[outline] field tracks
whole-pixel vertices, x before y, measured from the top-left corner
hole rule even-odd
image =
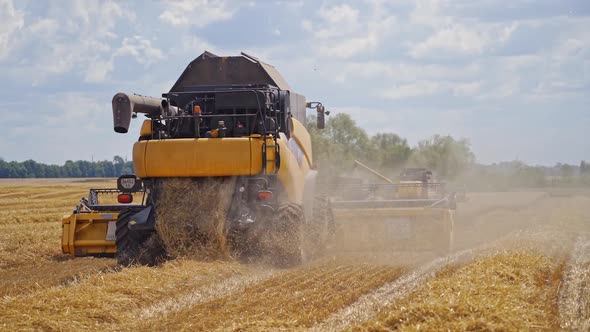
[[[164,316],[172,312],[177,312],[193,306],[235,293],[242,291],[247,287],[264,281],[274,276],[279,271],[275,270],[267,270],[249,275],[238,275],[225,280],[208,288],[195,290],[187,294],[183,294],[179,297],[167,300],[141,310],[138,315],[140,319],[151,319],[160,316]]]
[[[389,306],[397,299],[404,297],[418,289],[426,280],[435,276],[437,272],[450,266],[457,266],[473,259],[474,254],[473,250],[469,249],[458,252],[452,255],[438,258],[421,266],[398,279],[386,284],[370,293],[361,297],[354,303],[332,314],[329,318],[313,327],[311,330],[316,331],[339,331],[359,324],[370,319],[379,312],[380,309]]]
[[[590,273],[590,236],[579,236],[574,245],[574,249],[568,263],[561,287],[559,297],[560,327],[565,330],[590,331],[590,285],[588,285]]]
[[[37,291],[45,291],[48,287],[61,286],[70,286],[94,274],[102,274],[111,272],[115,272],[119,270],[113,260],[85,258],[74,260],[67,260],[60,262],[52,260],[35,264],[21,266],[5,270],[0,270],[0,299],[7,298],[19,295],[33,294]]]

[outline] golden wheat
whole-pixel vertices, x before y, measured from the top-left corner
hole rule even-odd
[[[433,279],[427,282],[422,289],[382,311],[374,320],[352,330],[384,331],[395,330],[422,331],[511,330],[515,331],[530,330],[554,330],[558,327],[555,318],[557,314],[556,297],[564,263],[539,254],[522,252],[504,252],[496,255],[478,260],[473,263],[458,269],[451,267],[441,272]]]
[[[113,259],[73,258],[60,254],[61,215],[69,214],[82,196],[86,196],[89,187],[114,187],[114,180],[85,181],[71,180],[37,180],[32,181],[0,181],[0,330],[57,330],[61,331],[96,330],[293,330],[306,329],[331,330],[351,329],[366,330],[398,329],[403,330],[524,330],[585,328],[590,320],[588,294],[583,285],[590,283],[587,259],[587,240],[590,236],[590,197],[574,195],[556,197],[539,193],[470,194],[470,201],[461,205],[457,218],[456,237],[464,248],[481,248],[473,251],[475,261],[435,257],[430,253],[379,251],[360,251],[334,252],[328,257],[306,266],[280,271],[263,265],[243,265],[230,260],[205,262],[182,259],[166,263],[157,268],[140,267],[118,268]],[[359,307],[365,320],[339,320],[345,324],[327,324],[331,320],[351,312]],[[180,200],[197,201],[203,192],[179,197],[169,196],[170,207]],[[405,291],[384,293],[407,279],[416,282]],[[389,294],[393,297],[380,304],[362,305],[367,298],[382,299]],[[426,270],[421,278],[413,278],[413,273]],[[213,238],[223,232],[213,227]],[[159,217],[174,221],[174,214]],[[223,247],[223,243],[214,241],[214,246]],[[434,262],[437,268],[433,270],[428,268]],[[176,234],[183,234],[181,225]]]

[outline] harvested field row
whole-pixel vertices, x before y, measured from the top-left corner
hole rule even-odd
[[[517,246],[523,242],[534,242],[537,248],[541,245],[548,246],[561,246],[556,237],[565,238],[571,241],[580,232],[590,232],[590,226],[590,197],[579,196],[573,197],[550,197],[546,196],[538,200],[535,204],[514,210],[502,210],[462,220],[456,223],[455,248],[471,248],[489,243],[511,234],[513,238],[513,243]],[[506,242],[501,244],[505,246]]]
[[[99,188],[112,187],[116,185],[110,178],[108,182],[101,182],[84,184],[80,183],[72,183],[60,185],[4,185],[0,181],[0,225],[7,224],[28,223],[59,222],[64,215],[70,213],[76,205],[81,197],[88,197],[88,189],[91,187]],[[105,196],[105,199],[115,200],[114,196],[110,197]]]
[[[55,205],[63,207],[69,204],[70,207],[73,208],[77,202],[83,195],[78,194],[68,195],[63,195],[60,193],[55,194],[60,196],[57,198],[42,198],[10,199],[4,199],[0,200],[0,207],[4,208],[3,211],[19,211],[23,212],[30,209],[44,209],[52,207]],[[51,202],[52,205],[46,204]]]
[[[565,262],[544,255],[526,252],[504,252],[496,255],[478,260],[471,264],[456,270],[450,267],[425,284],[421,289],[384,310],[372,321],[356,327],[352,330],[384,331],[397,330],[445,330],[454,331],[477,330],[554,330],[558,328],[557,294]]]
[[[61,226],[57,221],[50,223],[24,224],[16,224],[0,225],[0,271],[9,268],[13,268],[25,265],[33,265],[37,263],[43,262],[61,255],[61,246],[60,242],[61,236]]]
[[[329,318],[313,327],[313,331],[339,331],[371,319],[378,312],[398,299],[405,297],[417,290],[424,281],[434,277],[441,269],[451,266],[455,267],[465,263],[473,258],[473,251],[469,250],[456,253],[449,257],[442,257],[431,261],[420,266],[416,266],[407,273],[398,279],[384,285],[361,297],[352,304],[333,313]]]
[[[402,269],[389,266],[322,264],[275,273],[232,263],[199,263],[191,261],[169,262],[160,268],[141,267],[126,269],[116,273],[99,273],[67,286],[55,287],[27,295],[6,298],[0,304],[0,327],[8,330],[30,328],[68,330],[91,329],[116,329],[135,330],[154,329],[204,329],[251,328],[300,327],[309,326],[326,317],[332,312],[353,302],[364,293],[396,278],[402,273]],[[221,317],[234,317],[228,321]],[[22,308],[30,308],[24,314]],[[185,324],[188,320],[196,325]],[[220,285],[228,286],[227,291]],[[145,319],[137,320],[138,315]]]
[[[469,220],[475,217],[480,217],[489,213],[497,212],[502,210],[509,211],[517,211],[531,206],[540,200],[548,196],[545,192],[499,192],[495,193],[470,193],[468,202],[459,203],[457,214],[458,221]]]
[[[45,223],[60,223],[64,215],[72,212],[73,208],[71,205],[64,205],[62,206],[54,206],[47,208],[35,208],[19,210],[12,210],[4,211],[0,219],[0,225],[28,224]]]
[[[60,253],[61,215],[70,213],[80,197],[87,195],[87,187],[110,187],[111,181],[95,184],[50,182],[39,185],[12,185],[9,193],[0,182],[0,330],[230,330],[356,330],[398,328],[404,330],[455,329],[538,329],[543,326],[552,329],[585,329],[590,321],[585,284],[590,283],[587,260],[590,234],[590,197],[572,196],[555,197],[537,193],[470,194],[470,201],[461,204],[457,217],[456,238],[464,251],[437,259],[434,253],[391,250],[352,250],[349,243],[339,243],[332,256],[302,267],[284,270],[232,262],[173,261],[156,268],[139,267],[125,268],[116,267],[113,259],[71,258]],[[366,239],[357,239],[355,244],[372,244]],[[557,290],[560,279],[562,283],[559,298]],[[578,238],[574,250],[570,246]]]
[[[140,267],[124,269],[116,273],[99,272],[76,283],[54,287],[41,291],[0,300],[0,329],[13,331],[27,329],[54,330],[68,331],[112,329],[116,326],[122,326],[130,321],[135,321],[141,310],[158,302],[175,297],[180,297],[191,291],[208,288],[212,285],[232,276],[255,272],[247,267],[231,263],[202,263],[190,261],[175,261],[158,268]]]
[[[71,284],[99,272],[106,272],[116,267],[115,261],[111,259],[79,258],[74,260],[70,258],[61,258],[66,260],[60,261],[56,259],[45,262],[39,262],[28,265],[23,265],[16,268],[5,270],[0,270],[0,298],[36,292],[42,292],[50,287]]]
[[[590,330],[590,236],[589,235],[579,237],[574,246],[574,250],[570,259],[564,279],[560,294],[559,304],[560,314],[560,327],[565,330],[569,330],[586,331]]]
[[[365,293],[397,278],[404,272],[400,267],[361,264],[351,265],[342,265],[335,263],[318,264],[308,268],[300,268],[288,271],[261,283],[249,287],[242,291],[205,303],[186,308],[176,312],[168,312],[165,316],[142,322],[139,327],[129,326],[133,330],[142,330],[150,328],[158,330],[166,329],[171,330],[257,330],[292,329],[308,327],[328,317],[331,313],[349,305]]]

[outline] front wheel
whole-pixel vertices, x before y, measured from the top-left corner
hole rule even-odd
[[[140,211],[134,208],[129,208],[124,210],[120,213],[116,223],[116,243],[117,251],[116,255],[117,263],[125,266],[129,266],[134,264],[154,266],[158,264],[165,256],[165,251],[158,236],[155,232],[140,232],[132,230],[128,227],[131,221],[131,217]]]

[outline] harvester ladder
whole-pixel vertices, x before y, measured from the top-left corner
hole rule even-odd
[[[262,149],[262,173],[266,175],[275,175],[278,173],[280,165],[280,147],[278,143],[277,132],[269,133],[263,138]],[[273,155],[272,159],[269,159],[269,148],[273,150]],[[268,141],[269,134],[272,135],[272,144],[269,144]],[[269,168],[272,168],[273,171],[269,172]],[[268,166],[272,165],[272,167]]]

